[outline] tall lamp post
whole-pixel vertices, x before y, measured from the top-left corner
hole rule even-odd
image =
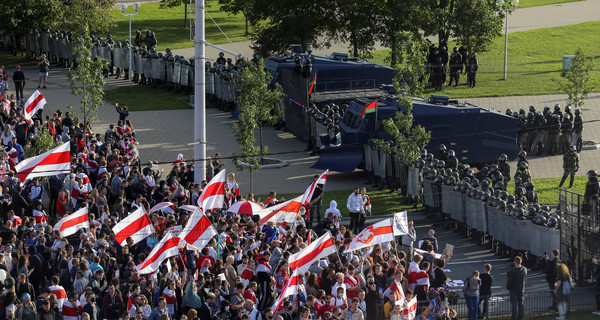
[[[128,16],[129,18],[129,49],[128,47],[129,55],[129,67],[128,72],[129,86],[131,89],[132,85],[132,51],[133,47],[131,38],[132,28],[132,16],[138,16],[138,13],[141,7],[140,3],[136,2],[133,6],[135,11],[135,13],[125,14],[126,10],[127,10],[128,6],[126,3],[122,3],[120,7],[124,17]]]
[[[500,11],[504,12],[505,16],[505,41],[504,64],[504,75],[503,79],[506,80],[507,78],[507,55],[508,35],[508,17],[509,13],[511,13],[516,10],[519,0],[506,1],[507,5],[506,7],[504,6],[505,2],[504,0],[497,0],[496,3]]]

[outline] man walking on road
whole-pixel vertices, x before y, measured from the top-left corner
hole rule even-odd
[[[514,258],[514,267],[510,269],[507,273],[507,282],[506,287],[510,293],[510,300],[511,304],[512,314],[511,320],[523,320],[524,316],[524,292],[525,284],[527,276],[527,269],[521,265],[522,263],[522,258],[518,256]]]

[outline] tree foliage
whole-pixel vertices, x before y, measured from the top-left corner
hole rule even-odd
[[[38,136],[34,140],[30,149],[25,150],[25,157],[28,158],[36,156],[52,149],[58,146],[60,142],[54,139],[48,129],[45,127],[39,131]]]
[[[455,6],[455,10],[451,20],[452,35],[456,38],[457,43],[465,46],[470,53],[487,52],[494,38],[500,36],[503,23],[503,14],[495,14],[497,9],[494,2],[487,0],[469,0],[467,1],[458,1]]]
[[[573,106],[577,108],[582,106],[588,94],[594,90],[598,85],[598,81],[592,77],[591,73],[594,69],[596,64],[593,57],[587,57],[585,56],[581,47],[579,47],[576,52],[575,56],[570,63],[570,70],[562,72],[561,77],[557,81],[560,89],[568,95],[568,105]]]
[[[92,61],[91,50],[91,42],[90,37],[84,35],[88,34],[84,28],[75,38],[77,44],[74,48],[74,56],[76,56],[76,65],[75,69],[69,69],[67,76],[71,87],[71,93],[76,96],[80,96],[80,104],[79,111],[85,123],[97,120],[98,108],[104,104],[103,100],[104,96],[104,78],[102,72],[104,65],[104,60],[100,58]]]
[[[232,15],[243,14],[245,21],[245,34],[248,35],[249,33],[249,18],[253,5],[253,1],[249,0],[219,0],[219,4],[221,5],[220,10],[224,11]]]
[[[114,0],[64,0],[65,4],[63,7],[63,13],[61,21],[59,24],[60,28],[66,30],[81,34],[81,30],[87,30],[86,32],[94,34],[97,33],[106,32],[116,24],[116,18],[110,12],[115,2]]]
[[[4,0],[0,2],[0,30],[7,32],[14,32],[15,34],[22,35],[30,30],[36,30],[42,27],[56,27],[62,19],[61,18],[64,8],[59,0]]]
[[[240,146],[240,152],[234,155],[238,168],[242,171],[244,167],[240,164],[240,161],[248,165],[251,175],[252,172],[260,169],[261,165],[261,160],[268,152],[268,148],[262,144],[262,125],[273,125],[278,120],[278,115],[276,105],[281,102],[282,93],[279,84],[274,90],[270,90],[267,85],[269,77],[264,68],[264,61],[260,60],[258,64],[251,63],[241,72],[236,75],[235,82],[237,87],[240,91],[238,99],[238,105],[240,113],[238,121],[233,124],[232,128],[237,141]],[[259,128],[260,135],[259,146],[256,145],[255,129]]]

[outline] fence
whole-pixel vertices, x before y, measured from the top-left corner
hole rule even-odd
[[[600,212],[597,200],[590,204],[584,202],[584,196],[564,189],[559,189],[559,208],[563,213],[562,217],[564,220],[561,224],[561,257],[567,264],[571,270],[573,277],[580,285],[591,284],[592,280],[592,264],[591,259],[600,253],[600,233],[598,227],[598,213]]]
[[[549,291],[525,292],[525,313],[528,318],[537,316],[550,315],[557,315],[557,312],[548,309],[552,304],[552,298]],[[595,310],[595,296],[589,289],[576,287],[571,297],[569,307],[569,312],[588,311]],[[511,308],[510,297],[508,294],[500,295],[493,294],[488,304],[488,311],[487,318],[502,317],[510,317],[512,309]],[[456,310],[458,319],[462,319],[467,318],[468,314],[467,303],[462,295],[457,302],[451,304],[450,308]],[[481,302],[480,311],[484,305]]]

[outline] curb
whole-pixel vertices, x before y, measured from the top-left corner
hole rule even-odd
[[[279,163],[273,164],[263,165],[259,168],[264,169],[272,169],[281,168],[285,167],[289,165],[286,161],[280,159],[272,158],[265,157],[264,159],[279,161]],[[249,168],[249,166],[245,163],[240,161],[239,163],[245,168]]]

